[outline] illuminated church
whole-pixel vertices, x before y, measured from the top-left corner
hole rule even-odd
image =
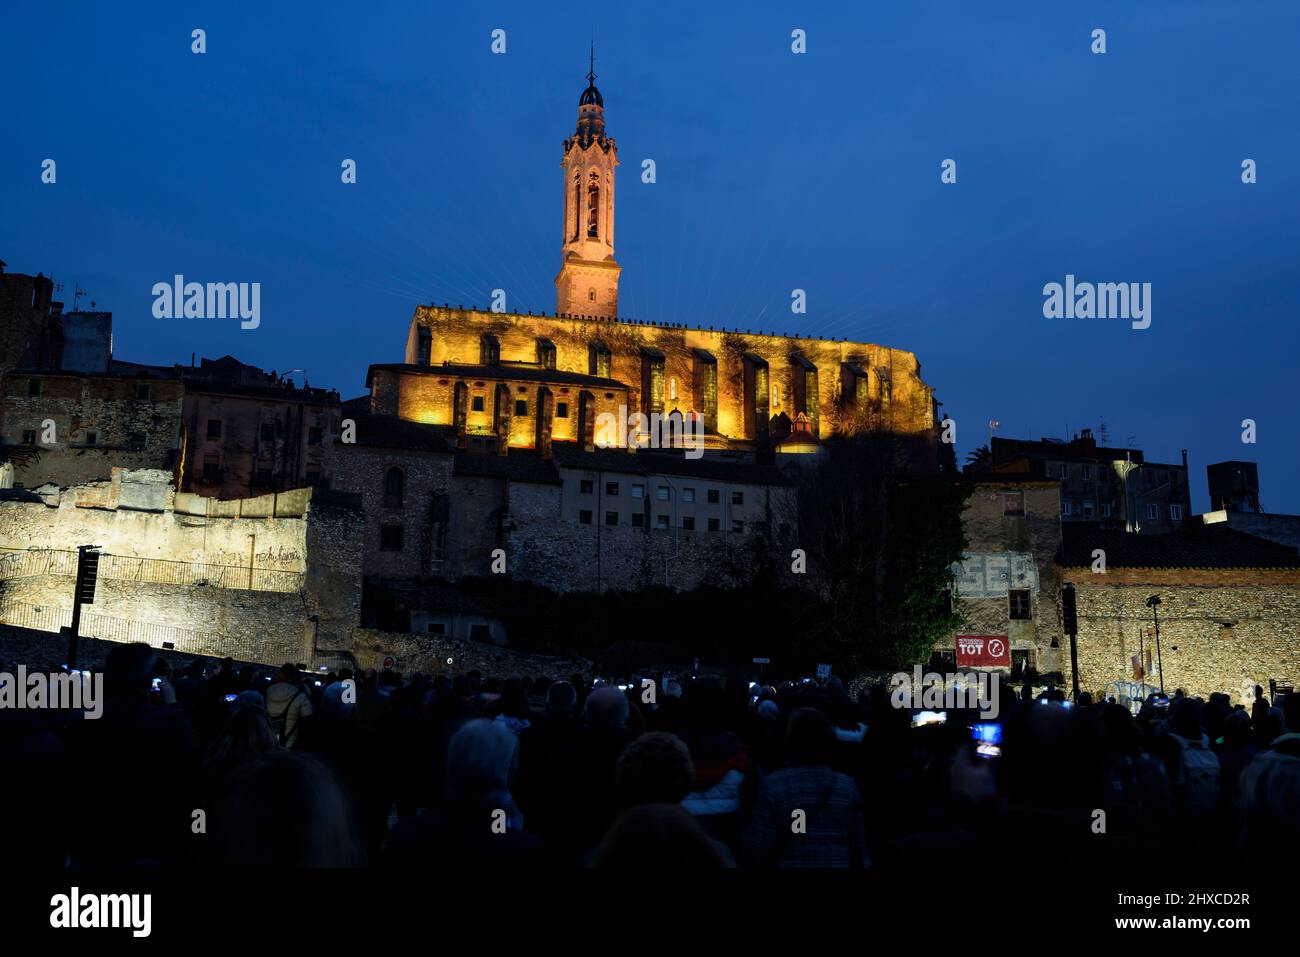
[[[820,450],[823,440],[834,434],[874,430],[906,436],[933,447],[937,407],[913,353],[888,347],[786,333],[742,331],[729,316],[701,316],[694,326],[634,320],[619,315],[618,287],[621,268],[614,254],[618,144],[607,132],[604,97],[595,85],[594,61],[579,99],[576,129],[561,143],[562,237],[554,314],[524,314],[432,305],[418,307],[410,323],[404,362],[370,367],[371,412],[454,428],[459,449],[505,454],[511,449],[530,449],[549,457],[554,443],[569,443],[586,450],[618,443],[598,433],[598,421],[623,407],[630,413],[697,416],[702,422],[709,456],[762,461]]]

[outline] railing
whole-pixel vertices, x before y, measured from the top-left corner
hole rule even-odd
[[[191,585],[204,584],[219,588],[277,592],[299,591],[303,585],[305,576],[302,572],[216,564],[102,554],[98,566],[98,578],[107,580],[142,581],[170,584]],[[76,575],[77,553],[69,550],[0,548],[0,580],[54,575],[72,577]]]

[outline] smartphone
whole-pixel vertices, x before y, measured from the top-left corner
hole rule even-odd
[[[944,724],[947,719],[947,711],[918,711],[912,716],[911,727],[915,728],[930,725]]]
[[[228,703],[234,702],[237,698],[237,694],[226,694],[223,699]]]
[[[975,750],[978,755],[985,758],[993,758],[1000,757],[1002,753],[1001,745],[1003,730],[1001,723],[980,723],[971,726],[972,740],[975,744]]]
[[[152,679],[151,685],[151,689],[156,692],[161,690],[161,678],[156,677]]]

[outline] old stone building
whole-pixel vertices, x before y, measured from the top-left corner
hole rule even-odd
[[[143,642],[188,652],[234,656],[255,661],[309,661],[324,650],[348,648],[359,617],[361,594],[361,515],[356,501],[318,488],[228,502],[175,491],[170,471],[114,469],[111,480],[42,491],[0,491],[0,621],[54,632],[70,623],[78,545],[98,546],[101,554],[93,603],[83,607],[82,635]]]
[[[505,454],[510,447],[535,449],[548,456],[551,442],[580,443],[591,449],[598,440],[596,423],[602,415],[615,415],[628,404],[628,388],[618,381],[542,367],[512,366],[489,363],[479,365],[431,367],[403,365],[371,365],[367,383],[371,390],[371,413],[401,417],[408,421],[452,426],[457,447]]]
[[[13,486],[35,488],[46,483],[73,485],[108,478],[114,468],[174,469],[179,453],[184,392],[181,381],[134,374],[92,374],[58,371],[12,372],[0,380],[0,442],[14,467]]]
[[[239,498],[270,491],[284,491],[328,482],[325,448],[339,434],[340,398],[336,391],[297,385],[273,371],[268,373],[227,356],[217,360],[203,359],[197,367],[172,367],[185,384],[183,459],[180,481],[181,489],[220,498]]]
[[[877,345],[729,328],[723,319],[694,326],[639,322],[620,317],[614,241],[616,144],[606,135],[603,98],[591,77],[580,98],[577,130],[563,143],[563,236],[555,315],[432,306],[418,306],[410,324],[405,353],[407,366],[439,368],[449,387],[471,389],[507,369],[518,372],[550,370],[624,384],[629,412],[646,414],[697,413],[702,419],[710,449],[765,453],[785,434],[773,434],[774,423],[783,423],[786,431],[803,416],[811,438],[876,429],[922,439],[935,457],[935,400],[913,353]],[[481,434],[485,424],[457,416],[457,406],[444,395],[419,407],[420,420]],[[535,431],[511,426],[510,445],[533,447]],[[485,395],[483,412],[492,413],[492,395]]]
[[[795,538],[796,484],[781,465],[823,454],[825,437],[868,429],[898,434],[935,466],[934,399],[911,352],[805,337],[637,323],[619,318],[614,235],[616,144],[605,132],[603,100],[592,74],[580,98],[578,128],[564,144],[561,266],[555,316],[421,306],[410,324],[403,363],[371,365],[365,401],[343,403],[341,415],[354,431],[329,445],[331,487],[359,493],[365,506],[366,582],[402,608],[409,627],[446,635],[464,627],[495,628],[445,587],[463,579],[501,574],[559,592],[629,590],[655,586],[683,589],[743,582],[764,559],[786,568]],[[635,415],[668,422],[668,441]],[[680,441],[687,426],[699,429],[699,445]]]
[[[966,468],[968,473],[1020,474],[1059,481],[1061,488],[1060,512],[1063,523],[1085,523],[1143,533],[1169,533],[1191,518],[1190,490],[1185,451],[1180,465],[1148,462],[1140,449],[1099,447],[1090,429],[1085,429],[1068,442],[1046,438],[1038,441],[992,438],[989,454]]]
[[[61,351],[61,336],[58,319],[63,305],[53,301],[54,284],[51,279],[39,273],[35,276],[6,272],[6,264],[0,261],[0,377],[16,368],[58,368],[58,357]]]
[[[968,542],[963,561],[955,566],[955,609],[967,621],[960,634],[1005,637],[1011,650],[1011,674],[1019,678],[1028,668],[1045,675],[1061,670],[1060,582],[1056,561],[1061,541],[1060,482],[1021,475],[981,475],[973,480],[974,487],[961,519]],[[956,665],[955,638],[937,652],[939,663],[949,668]]]
[[[562,592],[634,589],[654,584],[685,590],[706,583],[724,584],[743,578],[756,547],[778,552],[794,535],[787,523],[793,512],[794,483],[776,466],[689,459],[679,454],[584,449],[573,443],[555,443],[549,456],[532,449],[510,449],[505,456],[457,449],[455,430],[389,416],[361,414],[354,417],[355,442],[334,444],[331,466],[334,488],[360,494],[366,516],[364,569],[368,578],[389,581],[432,579],[448,581],[500,573]],[[493,564],[498,549],[504,561]]]
[[[1293,687],[1300,675],[1300,554],[1293,548],[1248,535],[1223,525],[1189,524],[1184,530],[1163,537],[1065,525],[1060,561],[1062,580],[1076,586],[1080,688],[1114,695],[1117,681],[1133,681],[1137,665],[1145,669],[1147,683],[1158,685],[1162,668],[1164,688],[1202,695],[1221,690],[1240,702],[1255,683],[1269,688],[1270,679]],[[1154,613],[1147,601],[1154,595],[1161,600]],[[1070,666],[1068,653],[1062,662],[1068,683]],[[1156,643],[1156,614],[1159,622],[1159,648]]]

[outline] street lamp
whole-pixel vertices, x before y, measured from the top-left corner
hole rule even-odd
[[[1163,675],[1163,671],[1159,637],[1158,612],[1158,608],[1161,603],[1161,598],[1157,595],[1152,595],[1146,600],[1146,605],[1152,609],[1155,634],[1160,685],[1162,694],[1164,693]]]

